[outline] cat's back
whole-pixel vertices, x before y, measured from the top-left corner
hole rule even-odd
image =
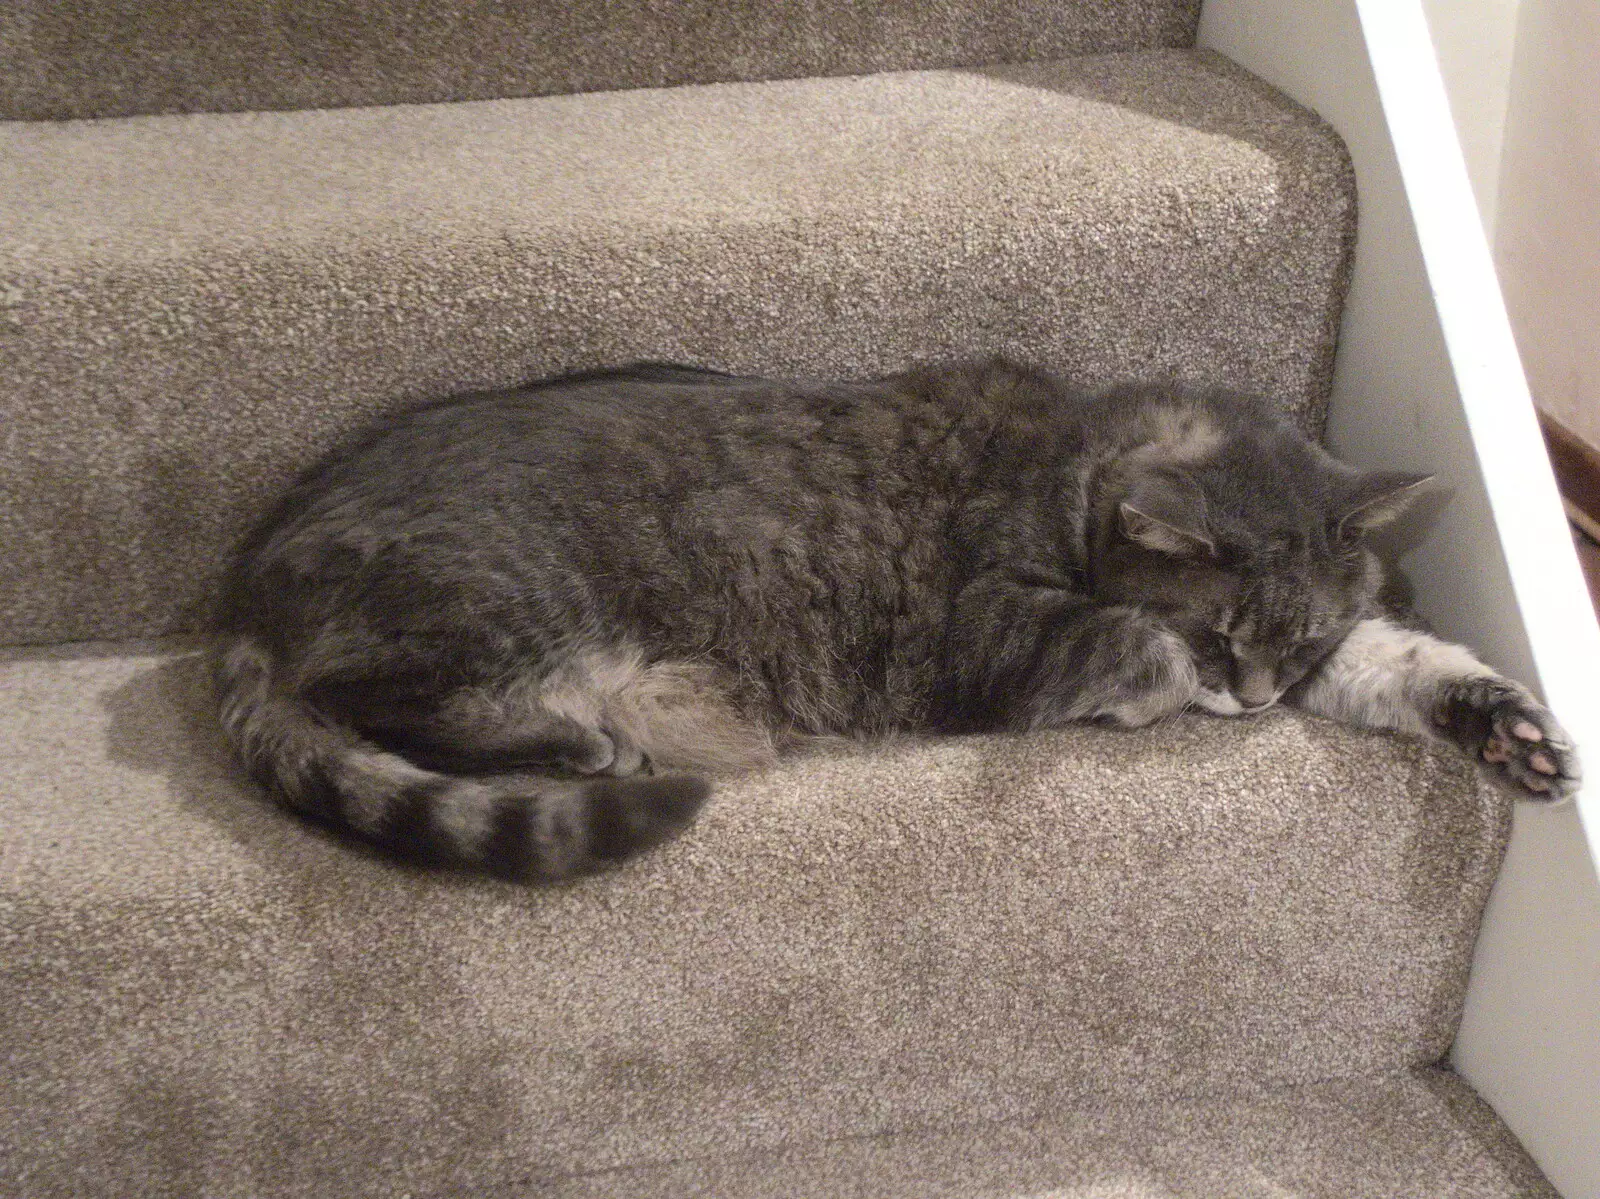
[[[742,476],[782,476],[785,459],[802,450],[825,461],[846,453],[888,458],[903,438],[907,404],[892,388],[872,383],[832,383],[733,376],[688,368],[653,364],[541,382],[507,390],[469,394],[403,411],[381,422],[323,463],[319,481],[325,486],[393,480],[414,493],[419,485],[456,489],[495,486],[498,471],[519,484],[560,475],[570,482],[643,483],[675,474],[717,485]]]
[[[946,445],[952,399],[894,380],[848,383],[738,377],[679,366],[644,364],[456,397],[403,410],[376,423],[309,469],[242,544],[233,564],[234,591],[262,591],[268,571],[298,588],[372,572],[380,561],[442,577],[468,566],[491,574],[548,558],[590,573],[635,574],[644,566],[788,549],[816,565],[826,540],[838,549],[907,542],[909,513],[933,519],[942,485],[929,446]]]
[[[462,494],[545,481],[556,474],[593,483],[637,479],[640,465],[687,461],[699,464],[712,457],[716,443],[768,440],[796,424],[804,409],[792,385],[674,367],[650,366],[572,376],[501,390],[465,394],[409,408],[384,418],[329,455],[301,482],[301,490],[394,488],[414,496],[431,491]]]
[[[494,516],[523,522],[551,517],[614,530],[669,509],[691,514],[719,507],[731,515],[760,508],[783,520],[826,508],[853,508],[906,500],[908,491],[952,488],[978,448],[985,414],[984,367],[963,367],[856,382],[744,377],[664,364],[642,364],[447,399],[401,411],[377,423],[310,469],[264,524],[281,529],[335,523]]]

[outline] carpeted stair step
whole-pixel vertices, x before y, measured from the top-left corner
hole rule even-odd
[[[760,0],[340,0],[8,0],[0,9],[0,119],[65,119],[170,112],[263,110],[451,101],[733,80],[768,79],[1045,59],[1101,52],[1192,45],[1199,0]]]
[[[1005,350],[1088,382],[1165,372],[1274,393],[1313,429],[1326,392],[1354,225],[1353,178],[1341,143],[1323,123],[1214,54],[1156,50],[1032,66],[652,90],[431,106],[0,125],[0,510],[0,644],[156,634],[192,627],[225,548],[296,470],[358,422],[399,401],[637,358],[673,359],[738,371],[856,376],[900,369],[914,361]]]
[[[1558,1199],[1557,1194],[1496,1115],[1456,1075],[1425,1068],[1389,1076],[1340,1080],[1238,1096],[1137,1104],[1107,1102],[1056,1112],[1042,1122],[983,1126],[942,1133],[911,1132],[787,1147],[783,1150],[542,1179],[504,1193],[552,1199],[788,1199],[819,1195],[832,1199],[1388,1199]]]
[[[0,1001],[0,1193],[51,1195],[549,1194],[530,1181],[913,1130],[944,1135],[981,1123],[1066,1120],[1065,1132],[995,1131],[997,1171],[1023,1169],[1028,1135],[1055,1146],[1033,1165],[1115,1188],[1061,1193],[1167,1195],[1138,1170],[1200,1181],[1232,1165],[1281,1180],[1329,1162],[1329,1195],[1430,1193],[1356,1184],[1364,1177],[1477,1178],[1512,1150],[1462,1134],[1451,1101],[1404,1072],[1439,1060],[1455,1030],[1479,914],[1502,851],[1509,811],[1454,754],[1281,711],[1248,722],[1187,718],[1136,734],[1085,728],[1026,738],[962,738],[805,758],[722,791],[686,837],[619,870],[555,890],[412,872],[332,841],[273,809],[237,775],[216,732],[200,658],[172,647],[11,651],[0,672]],[[961,1137],[909,1155],[893,1140],[801,1154],[799,1176],[924,1177]],[[740,1195],[768,1172],[749,1163],[713,1166],[735,1180],[700,1193]],[[854,1182],[857,1191],[801,1188],[770,1194],[941,1194]],[[570,1194],[651,1193],[590,1180]],[[1500,1195],[1491,1172],[1480,1189],[1431,1193]]]

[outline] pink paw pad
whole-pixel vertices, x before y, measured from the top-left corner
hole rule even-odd
[[[1485,762],[1500,764],[1510,760],[1509,745],[1501,735],[1495,734],[1488,739],[1482,749],[1481,756]]]

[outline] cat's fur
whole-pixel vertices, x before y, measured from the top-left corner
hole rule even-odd
[[[1085,719],[1137,727],[1194,706],[1229,716],[1283,699],[1343,720],[1452,738],[1515,793],[1556,799],[1576,786],[1577,757],[1550,712],[1463,650],[1389,620],[1378,600],[1383,576],[1362,538],[1401,511],[1422,479],[1357,473],[1293,432],[1266,403],[1221,392],[1142,384],[1085,395],[1040,372],[996,360],[850,384],[750,379],[653,364],[458,398],[396,415],[309,472],[241,548],[224,589],[218,659],[224,724],[254,775],[298,810],[420,860],[474,865],[510,877],[563,877],[645,849],[689,823],[717,775],[764,766],[788,745],[824,735],[871,737],[903,730],[1037,729]]]

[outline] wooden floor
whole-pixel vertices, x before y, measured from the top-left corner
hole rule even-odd
[[[1600,540],[1590,534],[1600,534],[1600,447],[1593,445],[1549,413],[1540,411],[1538,417],[1553,471],[1571,520],[1574,540],[1596,612],[1600,616]]]
[[[1600,545],[1574,526],[1573,535],[1579,558],[1597,614],[1600,615]]]

